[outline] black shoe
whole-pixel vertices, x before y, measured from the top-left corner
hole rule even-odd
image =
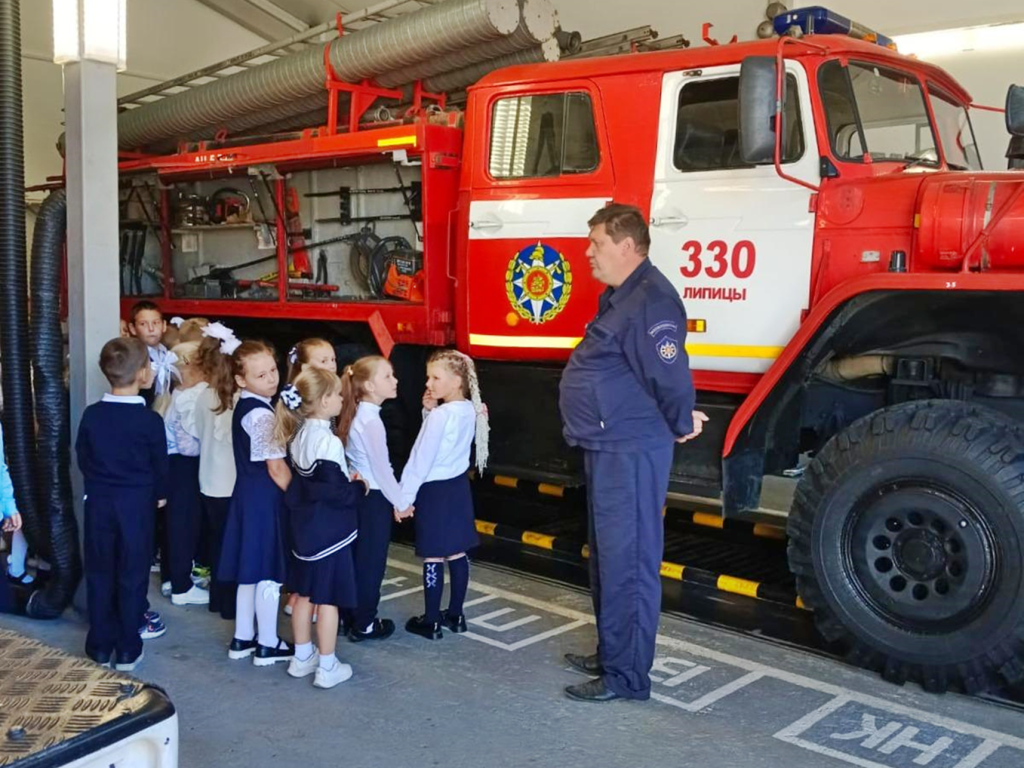
[[[111,667],[112,652],[96,652],[87,650],[86,653],[87,657],[102,667]]]
[[[622,697],[607,688],[602,678],[599,677],[580,684],[566,687],[565,692],[568,697],[578,701],[597,702],[605,702],[615,700]]]
[[[395,630],[395,625],[393,621],[389,619],[378,619],[374,620],[370,631],[366,632],[353,628],[349,630],[348,637],[351,642],[361,642],[367,640],[380,640],[385,639],[391,636]]]
[[[234,637],[229,645],[228,654],[229,659],[236,660],[244,659],[250,656],[256,651],[258,643],[256,639],[248,640],[242,640]]]
[[[294,656],[294,645],[280,640],[277,646],[273,648],[261,645],[258,645],[253,658],[253,666],[267,666],[284,661],[290,661]]]
[[[604,670],[597,653],[585,656],[578,654],[565,654],[565,660],[573,667],[579,671],[589,675],[598,676],[603,675]]]
[[[454,633],[463,633],[467,631],[467,626],[464,614],[459,614],[456,616],[446,611],[442,613],[442,625]]]
[[[427,620],[425,616],[418,616],[408,620],[405,626],[406,631],[431,640],[441,639],[443,637],[442,626],[440,622],[431,622]]]

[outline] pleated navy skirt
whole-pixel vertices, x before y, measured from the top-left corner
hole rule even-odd
[[[354,608],[357,603],[356,577],[353,553],[353,546],[349,545],[321,559],[313,561],[303,561],[293,556],[289,571],[290,591],[307,598],[315,605],[332,605],[341,608]]]
[[[476,531],[472,496],[468,476],[464,474],[451,479],[425,483],[420,488],[414,504],[415,548],[417,556],[425,558],[446,557],[465,552],[479,544],[479,538]]]

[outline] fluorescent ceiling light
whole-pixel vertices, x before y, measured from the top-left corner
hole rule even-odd
[[[127,39],[127,0],[53,0],[54,62],[60,64],[89,60],[113,64],[121,71],[125,70]]]
[[[900,52],[924,58],[952,54],[967,51],[988,51],[1024,48],[1024,23],[1009,23],[1005,24],[951,29],[897,36],[894,39]]]

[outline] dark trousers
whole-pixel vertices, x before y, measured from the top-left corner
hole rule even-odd
[[[361,631],[377,618],[381,584],[385,573],[392,528],[393,506],[379,490],[374,490],[361,500],[358,507],[358,537],[354,543],[354,551],[358,604],[353,613],[353,626]]]
[[[649,672],[653,664],[661,601],[660,567],[664,544],[662,510],[667,493],[673,446],[661,450],[627,453],[587,451],[585,457],[589,519],[589,563],[591,590],[599,638],[598,652],[605,671],[604,680],[607,687],[620,696],[645,700],[651,695]]]
[[[170,491],[165,516],[166,545],[160,565],[167,568],[167,578],[172,584],[172,593],[179,594],[186,592],[192,587],[191,572],[197,545],[202,517],[199,483],[199,458],[171,454],[170,458]]]
[[[219,613],[224,619],[233,620],[235,616],[237,584],[218,580],[216,576],[219,570],[220,558],[229,506],[231,497],[210,497],[202,495],[204,549],[208,552],[207,560],[211,570],[209,611]]]
[[[134,659],[142,651],[142,642],[139,632],[145,610],[153,541],[156,503],[152,489],[119,489],[99,493],[91,492],[85,502],[85,568],[89,622],[90,626],[86,641],[86,651],[92,655],[104,655],[116,652]]]

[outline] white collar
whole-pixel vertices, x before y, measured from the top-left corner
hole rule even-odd
[[[309,418],[303,423],[311,429],[325,429],[330,430],[331,424],[330,420]]]
[[[148,352],[151,359],[155,358],[159,359],[169,354],[169,350],[160,342],[156,347],[147,347]]]
[[[379,413],[381,410],[381,406],[367,401],[360,401],[357,410],[364,408],[370,410],[374,413]]]
[[[126,404],[141,405],[145,406],[145,399],[141,396],[136,396],[114,395],[110,393],[105,393],[102,397],[101,401],[111,403]]]
[[[250,398],[259,400],[263,402],[268,405],[272,404],[271,403],[271,398],[267,397],[261,396],[250,391],[242,389],[240,399],[248,399]]]

